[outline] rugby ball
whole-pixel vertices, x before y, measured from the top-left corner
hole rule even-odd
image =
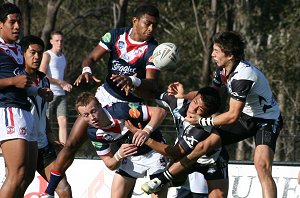
[[[165,68],[165,67],[168,68],[176,65],[179,59],[179,50],[175,44],[171,43],[162,43],[156,47],[153,53],[153,62],[156,67],[160,69]]]

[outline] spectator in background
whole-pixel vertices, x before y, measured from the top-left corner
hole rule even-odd
[[[30,96],[29,100],[31,103],[31,112],[33,116],[35,123],[34,131],[37,135],[38,151],[37,170],[42,177],[47,181],[49,180],[50,176],[50,170],[52,167],[56,158],[56,154],[53,146],[62,147],[62,145],[57,141],[53,137],[46,114],[46,110],[48,106],[48,101],[51,101],[53,98],[53,92],[49,89],[50,85],[49,81],[45,74],[39,71],[39,67],[42,59],[44,48],[44,43],[40,38],[35,36],[30,35],[22,38],[20,42],[24,54],[25,62],[25,70],[28,75],[32,80],[34,85],[40,88],[44,89],[49,90],[48,96],[47,100],[39,96]],[[72,198],[71,188],[67,181],[65,175],[57,186],[56,191],[60,198]]]
[[[48,110],[47,115],[52,124],[53,119],[53,115],[56,114],[59,127],[59,141],[64,144],[66,143],[67,135],[67,122],[68,124],[67,115],[67,102],[66,95],[65,91],[70,92],[72,89],[72,85],[65,81],[64,79],[67,66],[67,61],[62,51],[63,45],[62,46],[63,41],[63,37],[62,32],[58,31],[53,31],[51,34],[50,43],[52,44],[52,48],[44,52],[42,62],[40,67],[40,71],[45,72],[50,82],[50,87],[54,94],[54,98],[52,102],[50,102]]]

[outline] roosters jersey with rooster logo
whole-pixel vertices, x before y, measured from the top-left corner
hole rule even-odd
[[[25,74],[24,65],[24,59],[22,51],[20,46],[16,43],[12,44],[6,44],[2,38],[0,38],[0,78],[5,78],[16,77],[14,76]],[[30,111],[30,103],[27,99],[27,94],[26,89],[22,88],[18,88],[14,86],[10,86],[0,90],[0,107],[12,107],[19,108],[25,110]]]
[[[138,103],[116,103],[111,106],[103,108],[104,112],[111,121],[113,123],[109,126],[98,129],[90,126],[88,129],[88,133],[89,137],[99,156],[107,155],[111,150],[110,143],[119,141],[123,143],[122,141],[126,142],[130,142],[132,137],[132,133],[128,131],[129,130],[125,127],[124,120],[130,120],[133,124],[137,126],[137,123],[148,123],[150,119],[147,106],[145,105],[141,105]],[[150,137],[158,141],[163,141],[161,133],[157,130],[150,134]],[[148,146],[144,145],[140,147],[139,146],[137,155],[140,154],[149,152],[151,150]]]
[[[117,87],[115,82],[113,82],[110,78],[112,74],[119,74],[129,76],[136,74],[138,78],[143,79],[146,77],[146,70],[151,69],[160,70],[155,67],[152,61],[152,55],[154,50],[158,44],[156,40],[152,37],[150,40],[142,42],[138,42],[131,39],[129,36],[132,30],[130,27],[124,28],[114,29],[104,35],[99,43],[100,46],[105,49],[110,53],[110,58],[108,62],[108,74],[104,83],[105,89],[113,96],[121,100],[133,102],[141,101],[141,99],[131,94],[127,96],[124,91],[120,90],[120,87]]]

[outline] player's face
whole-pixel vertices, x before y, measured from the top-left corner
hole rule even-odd
[[[231,55],[229,56],[224,53],[218,44],[214,44],[213,47],[213,51],[211,55],[213,59],[216,63],[218,66],[223,67],[230,66],[228,65],[232,64],[232,57]]]
[[[63,36],[58,34],[54,34],[52,37],[52,40],[51,38],[50,42],[52,45],[53,49],[58,50],[56,51],[61,51],[63,47],[62,42],[63,44]]]
[[[200,94],[198,94],[192,101],[189,105],[187,112],[187,114],[188,118],[191,114],[196,114],[200,116],[203,116],[205,112],[206,107],[202,99]]]
[[[137,41],[146,41],[150,39],[153,35],[157,27],[159,21],[153,16],[146,14],[145,14],[139,18],[134,18],[133,21],[133,27],[137,33],[137,37],[139,38],[133,38]]]
[[[0,33],[1,38],[3,38],[5,42],[10,43],[12,43],[18,40],[20,34],[21,26],[21,16],[18,14],[11,14],[7,15],[7,18],[5,22],[0,22]]]
[[[79,106],[78,109],[80,116],[81,116],[91,125],[96,128],[100,128],[101,126],[101,118],[104,112],[102,110],[101,105],[94,100],[92,100],[88,105],[84,106]]]
[[[30,44],[28,48],[24,54],[26,70],[28,69],[31,70],[38,70],[39,66],[40,66],[43,54],[43,50],[42,46],[41,46],[37,44]]]

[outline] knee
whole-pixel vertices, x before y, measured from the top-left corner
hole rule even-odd
[[[29,179],[28,175],[26,175],[25,167],[23,167],[18,169],[14,171],[12,171],[8,170],[7,175],[7,180],[8,180],[16,185],[20,185],[23,181],[28,181]]]
[[[255,167],[257,171],[259,177],[260,176],[267,175],[271,175],[271,171],[272,171],[271,165],[264,160],[256,160],[255,163]]]
[[[66,145],[65,143],[63,150],[64,148],[66,152],[71,153],[76,153],[78,149],[78,145],[73,143],[74,142],[68,141],[67,140]]]

